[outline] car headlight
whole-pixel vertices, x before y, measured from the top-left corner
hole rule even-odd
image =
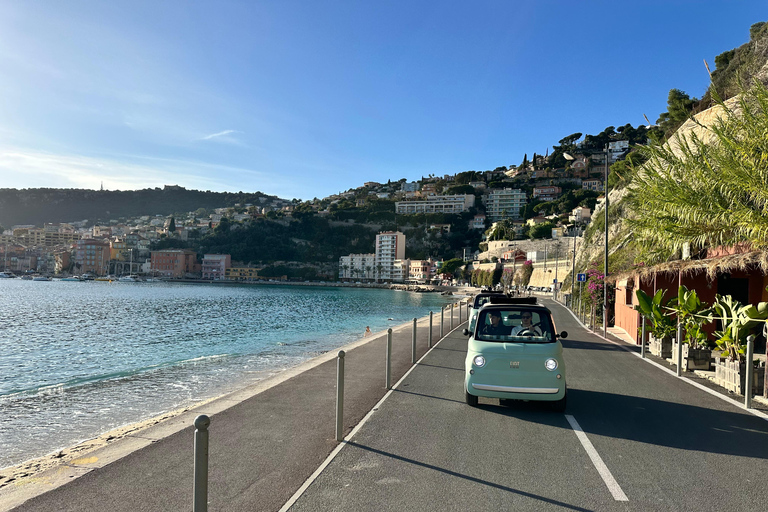
[[[556,370],[558,367],[558,363],[556,359],[550,358],[545,361],[545,366],[547,370],[552,371]]]
[[[473,362],[474,366],[478,367],[482,367],[485,365],[486,361],[484,357],[480,355],[474,357]]]

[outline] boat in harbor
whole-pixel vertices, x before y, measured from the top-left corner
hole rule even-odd
[[[47,276],[38,275],[31,278],[34,281],[52,281],[52,278]]]
[[[83,281],[84,279],[80,277],[76,276],[71,276],[69,277],[65,277],[61,279],[61,281],[78,282]]]
[[[138,275],[132,274],[130,275],[121,276],[118,280],[120,282],[141,282],[141,278]]]
[[[14,278],[16,277],[13,273],[5,271],[1,272],[0,273],[0,279],[5,278]]]

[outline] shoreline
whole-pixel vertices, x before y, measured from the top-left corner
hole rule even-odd
[[[387,330],[382,330],[302,362],[294,366],[276,372],[266,371],[258,381],[233,390],[221,395],[116,428],[74,445],[56,450],[46,455],[30,459],[15,465],[0,469],[0,510],[5,510],[5,502],[10,499],[12,507],[34,496],[64,484],[95,469],[105,466],[135,451],[193,425],[195,417],[204,409],[206,414],[213,415],[261,393],[301,373],[335,358],[338,350],[348,351],[386,336]],[[411,321],[393,327],[393,331],[411,328]],[[429,316],[423,316],[418,321],[424,321]]]

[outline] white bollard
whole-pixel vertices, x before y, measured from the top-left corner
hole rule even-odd
[[[337,362],[337,393],[336,416],[336,440],[340,442],[343,438],[343,412],[344,390],[344,368],[345,352],[341,349],[338,353]]]

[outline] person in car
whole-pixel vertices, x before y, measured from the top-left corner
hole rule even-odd
[[[532,326],[532,313],[529,311],[524,311],[521,316],[522,320],[522,324],[513,328],[511,332],[511,336],[517,336],[521,332],[525,335],[542,336],[542,333],[538,326]]]
[[[488,335],[509,335],[510,329],[501,322],[501,315],[499,311],[489,311],[490,323],[483,326],[481,330],[481,334]]]

